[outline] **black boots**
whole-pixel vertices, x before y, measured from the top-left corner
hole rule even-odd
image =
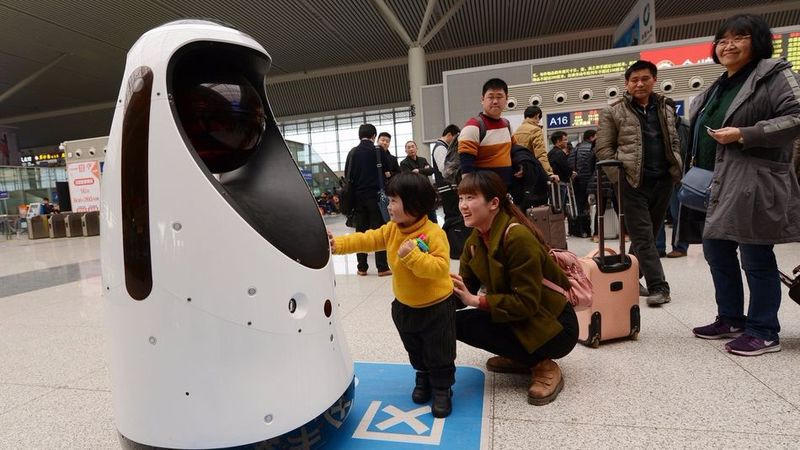
[[[429,373],[417,371],[416,374],[416,385],[412,392],[412,401],[417,404],[424,404],[431,400],[431,387],[429,379]]]
[[[433,396],[432,413],[435,418],[443,418],[449,416],[452,411],[452,403],[451,399],[452,395],[452,391],[449,387],[448,389],[433,389]]]
[[[428,372],[417,371],[416,374],[415,386],[412,392],[412,401],[417,404],[423,404],[429,402],[433,397],[432,410],[433,417],[442,418],[449,416],[452,411],[452,391],[450,388],[444,389],[433,389],[431,385]]]

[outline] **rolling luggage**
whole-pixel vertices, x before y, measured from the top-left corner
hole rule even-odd
[[[618,230],[619,226],[619,221],[617,215],[609,201],[607,203],[605,211],[602,217],[604,217],[604,239],[617,239],[619,236]],[[592,204],[590,210],[590,215],[593,219],[596,215],[601,216],[597,212],[597,204]],[[599,224],[596,230],[595,228],[593,235],[598,235],[599,231]]]
[[[624,236],[620,236],[620,245],[619,254],[605,247],[604,218],[605,210],[598,219],[599,234],[599,248],[580,260],[592,284],[592,303],[590,307],[576,308],[579,325],[579,342],[590,347],[597,348],[601,342],[621,338],[637,339],[640,329],[639,288],[639,263],[634,255],[625,253],[625,243]],[[604,167],[616,167],[622,171],[622,162],[610,160],[596,163],[598,172]],[[624,207],[620,188],[617,193],[619,209],[620,231],[625,229],[620,225],[624,219]],[[602,189],[598,189],[597,197],[600,204]]]
[[[550,204],[536,207],[528,208],[526,214],[536,227],[541,231],[546,243],[552,248],[562,249],[566,250],[567,246],[565,220],[564,210],[560,190],[556,184],[552,183],[548,183],[551,191]]]

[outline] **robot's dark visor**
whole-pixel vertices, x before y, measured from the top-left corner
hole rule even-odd
[[[175,71],[173,100],[180,120],[180,125],[195,150],[211,172],[220,173],[232,171],[244,165],[258,146],[263,136],[266,125],[265,107],[261,97],[253,82],[244,75],[240,67],[221,64],[201,65],[190,57],[187,62]]]

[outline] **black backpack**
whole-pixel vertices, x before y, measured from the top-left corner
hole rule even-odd
[[[446,182],[455,185],[460,183],[462,175],[460,161],[460,157],[458,151],[460,132],[452,141],[448,148],[444,163],[444,167],[441,170],[442,176]],[[485,137],[487,132],[482,113],[475,117],[478,123],[479,129],[479,146]],[[509,130],[509,134],[513,134],[509,121],[504,118],[502,118]]]
[[[520,209],[524,211],[531,207],[541,206],[548,203],[548,187],[547,183],[549,178],[540,162],[532,153],[528,148],[520,145],[513,145],[511,150],[512,162],[512,170],[516,173],[521,169],[523,173],[521,178],[514,176],[509,191],[515,203]]]

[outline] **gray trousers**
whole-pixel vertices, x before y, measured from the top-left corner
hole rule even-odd
[[[634,188],[622,177],[623,188],[622,192],[624,220],[626,229],[630,236],[631,242],[630,251],[635,255],[639,262],[641,275],[645,277],[648,289],[651,293],[655,290],[665,290],[669,293],[669,285],[666,280],[663,269],[655,242],[656,237],[665,217],[673,187],[672,179],[668,177],[655,180],[645,180],[638,188]]]

